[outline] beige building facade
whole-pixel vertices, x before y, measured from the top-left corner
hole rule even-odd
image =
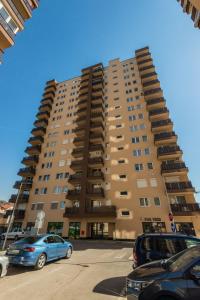
[[[32,17],[32,11],[39,6],[39,0],[0,0],[0,65],[2,62],[4,50],[14,45],[14,42],[15,36],[18,32],[23,30],[24,28],[24,22],[28,19]]]
[[[190,15],[191,15],[192,20],[194,21],[194,25],[196,28],[200,28],[200,1],[198,0],[177,0],[181,5],[183,9],[183,13],[184,12]]]
[[[51,80],[47,82],[28,145],[25,151],[27,154],[21,162],[26,166],[18,171],[23,180],[15,182],[14,188],[21,190],[16,212],[14,226],[31,229],[35,226],[35,222],[38,211],[42,210],[46,213],[44,223],[40,232],[57,232],[65,237],[131,239],[144,232],[170,232],[175,223],[178,231],[200,235],[200,208],[194,197],[195,190],[188,178],[188,170],[182,158],[182,151],[177,142],[177,136],[173,129],[173,123],[170,117],[149,49],[145,47],[136,51],[134,57],[123,61],[116,59],[110,61],[108,66],[104,66],[100,63],[82,70],[81,76],[61,82]],[[10,201],[15,203],[17,195],[12,195]],[[173,221],[168,220],[170,212],[174,217]]]

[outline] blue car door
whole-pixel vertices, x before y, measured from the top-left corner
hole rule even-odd
[[[49,260],[54,259],[55,259],[59,256],[57,252],[57,243],[55,241],[54,236],[48,236],[45,240],[44,242],[46,243],[46,248],[47,256]]]
[[[60,257],[64,257],[66,255],[67,249],[67,245],[64,240],[60,237],[58,236],[54,236],[54,239],[57,246],[57,253],[59,256]]]

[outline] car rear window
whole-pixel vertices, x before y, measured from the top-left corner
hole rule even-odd
[[[39,240],[40,238],[41,240],[41,236],[30,236],[32,237],[27,237],[20,240],[19,242],[22,243],[33,244]]]

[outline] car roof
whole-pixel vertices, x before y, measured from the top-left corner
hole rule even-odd
[[[156,236],[161,237],[161,236],[168,237],[179,237],[184,238],[188,237],[186,238],[198,239],[197,237],[190,235],[188,235],[180,233],[145,233],[141,235],[140,234],[139,238],[146,237],[154,237],[152,236],[156,237],[154,236],[158,237]]]

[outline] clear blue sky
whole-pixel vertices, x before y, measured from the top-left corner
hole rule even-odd
[[[179,137],[179,143],[184,152],[184,158],[190,170],[190,178],[197,190],[200,190],[200,130],[199,120],[200,108],[200,30],[195,29],[189,16],[183,13],[179,3],[175,0],[59,0],[53,1],[41,0],[41,5],[33,14],[33,18],[26,22],[26,29],[17,35],[15,46],[6,51],[4,58],[4,63],[0,68],[0,96],[1,100],[0,121],[0,199],[8,200],[19,169],[33,124],[45,82],[50,79],[54,78],[60,81],[80,74],[81,68],[101,61],[106,65],[110,59],[118,57],[122,59],[129,58],[135,49],[149,45],[154,59],[167,103],[171,113],[171,117],[175,124],[175,130]]]

